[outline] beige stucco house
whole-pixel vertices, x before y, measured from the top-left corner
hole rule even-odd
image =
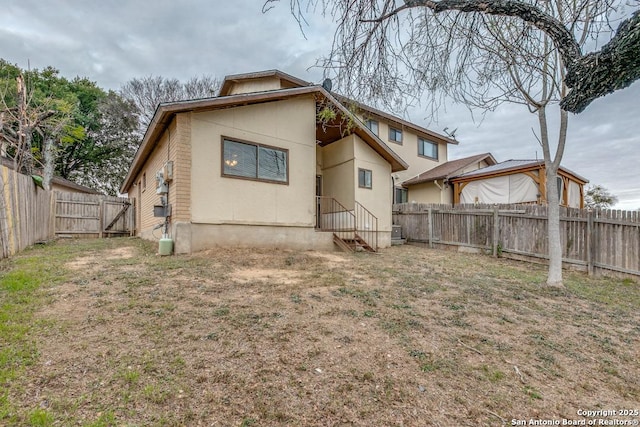
[[[358,118],[377,136],[407,163],[408,167],[404,170],[400,170],[392,174],[390,184],[394,189],[393,203],[400,203],[406,202],[411,199],[408,194],[409,190],[402,183],[422,173],[434,169],[448,162],[448,145],[457,145],[458,141],[450,137],[442,135],[433,131],[366,105],[340,96],[341,101],[357,114]]]
[[[155,229],[167,219],[167,229],[177,253],[187,253],[217,246],[273,247],[330,250],[349,243],[372,249],[389,246],[391,237],[392,173],[401,173],[409,167],[407,163],[348,109],[323,87],[309,84],[279,71],[228,76],[224,81],[219,97],[161,104],[158,108],[121,188],[136,207],[136,235],[151,239],[160,237],[162,230]]]

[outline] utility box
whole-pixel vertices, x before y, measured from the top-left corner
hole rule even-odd
[[[171,216],[171,205],[154,205],[154,217],[160,217],[164,218],[170,216]]]
[[[391,238],[394,239],[401,239],[402,237],[402,233],[401,226],[399,225],[392,225],[392,233]]]

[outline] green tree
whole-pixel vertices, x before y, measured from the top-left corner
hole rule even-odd
[[[0,112],[0,139],[3,156],[14,158],[28,157],[33,160],[33,167],[44,170],[45,178],[55,170],[55,174],[106,193],[115,195],[137,148],[139,140],[135,107],[114,92],[106,92],[88,79],[79,77],[69,80],[59,75],[59,71],[50,66],[41,70],[22,70],[17,66],[0,59],[0,85],[3,103]],[[46,121],[41,121],[29,128],[27,132],[20,132],[20,120],[16,120],[20,98],[16,83],[20,75],[24,76],[28,97],[27,101],[30,117],[45,112],[49,114]],[[30,149],[26,150],[18,144],[16,136],[26,133]]]
[[[618,201],[617,197],[611,193],[604,186],[600,185],[591,185],[587,187],[584,198],[585,207],[592,209],[598,209],[611,207],[615,205]]]
[[[137,132],[138,123],[135,108],[132,104],[113,91],[109,91],[105,97],[97,104],[97,126],[87,132],[87,137],[92,143],[83,145],[74,153],[77,161],[75,169],[71,171],[68,178],[80,184],[85,185],[110,195],[116,195],[121,184],[124,179],[139,144],[139,138]]]

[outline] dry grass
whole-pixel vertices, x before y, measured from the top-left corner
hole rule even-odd
[[[591,279],[576,273],[566,273],[566,290],[544,288],[545,269],[527,264],[408,246],[390,248],[377,255],[230,249],[210,251],[194,255],[162,258],[153,255],[155,247],[135,239],[65,242],[21,255],[61,263],[66,280],[40,287],[42,298],[29,339],[37,343],[38,355],[35,362],[22,367],[20,376],[6,380],[5,413],[0,410],[0,425],[201,425],[236,426],[303,425],[361,425],[452,426],[511,425],[511,419],[579,419],[577,409],[639,409],[640,393],[640,285],[627,280]],[[72,254],[56,261],[56,251]]]

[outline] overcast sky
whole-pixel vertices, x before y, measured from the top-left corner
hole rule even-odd
[[[0,57],[25,68],[56,67],[66,78],[87,77],[106,89],[117,89],[131,78],[152,75],[188,80],[192,76],[211,75],[221,77],[225,75],[272,69],[278,69],[308,81],[321,83],[323,71],[311,68],[318,58],[328,53],[333,33],[331,19],[312,14],[303,35],[288,10],[288,0],[266,14],[261,14],[263,0],[210,1],[206,0],[67,0],[0,0]],[[640,83],[636,82],[631,87],[595,101],[585,112],[570,118],[568,140],[563,165],[593,183],[603,185],[618,197],[620,209],[640,209]],[[464,106],[451,105],[439,113],[437,123],[418,108],[411,109],[408,119],[440,133],[444,127],[455,128],[459,145],[450,147],[449,160],[490,151],[497,160],[542,158],[542,152],[532,131],[537,125],[536,117],[520,105],[506,105],[481,119],[477,112],[474,120]]]

